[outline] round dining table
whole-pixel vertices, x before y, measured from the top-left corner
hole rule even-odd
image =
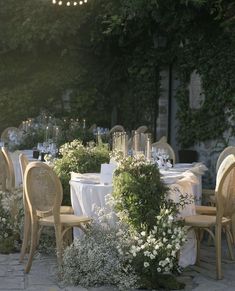
[[[168,169],[161,169],[160,171],[163,182],[167,184],[169,188],[168,197],[177,203],[184,197],[187,202],[179,211],[179,215],[182,217],[195,214],[195,205],[200,203],[202,188],[201,181],[201,177],[207,168],[201,163],[195,164],[176,164],[174,168]],[[104,184],[100,183],[100,174],[96,173],[81,174],[75,173],[71,173],[70,188],[71,200],[72,206],[76,215],[87,215],[96,220],[98,216],[97,211],[98,209],[106,207],[106,199],[107,195],[112,193],[112,184]],[[196,259],[196,240],[194,232],[191,229],[188,233],[186,242],[180,252],[179,265],[183,267],[194,264]],[[77,228],[74,228],[74,238],[79,237],[81,234]]]

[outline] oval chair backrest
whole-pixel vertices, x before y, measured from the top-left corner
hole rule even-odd
[[[114,133],[115,132],[125,132],[125,130],[123,126],[121,125],[116,125],[110,129],[109,133],[110,135]]]
[[[1,150],[0,151],[0,180],[1,190],[5,191],[6,189],[6,181],[7,175],[6,166],[5,159]]]
[[[135,130],[137,133],[146,133],[148,131],[148,127],[144,125],[139,127]]]
[[[226,216],[231,217],[231,216],[235,211],[235,155],[231,154],[226,157],[222,162],[218,170],[216,180],[216,186],[215,191],[216,199],[217,213],[217,217],[219,220],[222,216]]]
[[[152,144],[152,147],[155,147],[157,149],[162,149],[166,151],[169,156],[169,158],[173,160],[173,164],[175,164],[175,154],[173,149],[168,143],[159,141],[160,142],[156,142]]]
[[[26,168],[29,163],[29,161],[26,155],[25,155],[21,153],[19,156],[20,170],[21,168],[22,183],[24,180],[24,175]]]
[[[235,154],[235,147],[233,146],[229,146],[225,148],[220,154],[217,160],[216,167],[216,172],[218,172],[218,170],[220,166],[220,165],[225,158],[230,154]]]
[[[39,162],[32,162],[28,164],[25,171],[24,180],[25,194],[30,211],[34,216],[37,215],[42,216],[40,217],[54,215],[55,221],[59,222],[60,208],[62,201],[63,196],[63,192],[61,183],[59,179],[53,170],[47,164],[37,161]]]
[[[9,136],[10,132],[14,132],[18,134],[19,130],[18,128],[14,127],[9,127],[5,129],[4,130],[1,135],[1,140],[7,143],[8,141],[9,143]]]
[[[11,190],[15,188],[15,175],[13,163],[8,150],[4,147],[1,148],[1,150],[3,155],[4,163],[5,161],[6,178],[6,186],[7,190],[11,191]]]

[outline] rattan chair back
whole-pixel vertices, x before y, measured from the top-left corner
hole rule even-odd
[[[172,147],[166,142],[159,141],[154,143],[153,142],[152,147],[156,147],[154,148],[159,149],[165,150],[165,151],[168,155],[170,160],[171,159],[173,160],[173,164],[175,164],[175,160],[176,160],[174,151]]]
[[[62,202],[63,193],[61,183],[59,179],[51,168],[47,164],[40,162],[30,162],[26,168],[24,180],[25,193],[31,214],[32,215],[36,215],[40,217],[44,217],[54,215],[55,223],[59,223],[60,210],[60,206]]]
[[[216,172],[218,172],[218,170],[222,162],[227,156],[231,154],[235,154],[235,147],[233,146],[229,146],[225,148],[220,154],[217,160],[216,167]]]
[[[29,161],[26,155],[25,155],[21,153],[19,156],[20,170],[21,168],[22,181],[24,181],[24,175],[26,168],[29,163]]]
[[[115,132],[125,132],[125,130],[123,126],[121,125],[116,125],[110,129],[109,133],[110,135],[114,133]]]
[[[5,129],[4,129],[1,135],[1,140],[5,142],[6,143],[8,143],[10,139],[10,133],[13,132],[17,134],[18,136],[19,130],[19,129],[15,127],[9,127]]]
[[[10,155],[9,151],[4,147],[1,148],[1,149],[3,160],[5,165],[6,177],[6,190],[10,191],[15,188],[15,176],[13,163],[11,158]]]
[[[148,127],[144,125],[139,127],[135,130],[137,133],[146,133],[148,131]]]
[[[216,200],[217,214],[217,218],[220,219],[224,216],[225,217],[231,217],[235,212],[235,155],[231,154],[226,157],[222,162],[218,170],[217,175],[215,193]]]

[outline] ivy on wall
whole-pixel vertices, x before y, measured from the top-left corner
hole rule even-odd
[[[192,146],[197,143],[203,142],[209,140],[217,140],[225,144],[228,142],[227,138],[224,134],[226,131],[228,138],[235,135],[235,129],[234,125],[235,117],[235,42],[234,33],[226,30],[217,23],[213,22],[213,27],[208,25],[199,38],[187,36],[187,43],[182,47],[181,55],[178,59],[177,68],[181,84],[176,96],[179,108],[177,117],[179,121],[178,136],[178,140],[182,147],[186,148]],[[189,92],[188,88],[190,75],[195,69],[201,77],[203,90],[205,96],[205,100],[200,109],[191,109],[189,105]]]
[[[183,146],[189,146],[196,142],[221,135],[228,125],[224,108],[233,108],[234,76],[234,61],[233,16],[234,0],[180,0],[101,0],[91,1],[80,7],[60,7],[47,1],[31,0],[0,0],[0,51],[1,55],[0,70],[0,130],[10,125],[15,125],[27,117],[36,116],[42,107],[52,109],[56,115],[69,115],[92,120],[102,126],[108,127],[115,123],[122,123],[126,129],[132,129],[144,123],[153,131],[158,113],[158,99],[160,95],[159,73],[164,66],[174,63],[178,69],[182,83],[178,95],[178,100],[181,110],[178,116],[180,122],[179,141]],[[206,100],[201,110],[195,111],[189,110],[187,84],[190,73],[196,69],[201,74],[206,95]],[[71,112],[64,112],[62,97],[69,89],[71,93]]]

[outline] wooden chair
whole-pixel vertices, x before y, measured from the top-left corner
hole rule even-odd
[[[109,134],[110,135],[111,135],[115,132],[125,132],[125,130],[123,126],[121,125],[116,125],[110,129]]]
[[[4,176],[6,180],[5,185],[5,190],[10,191],[14,189],[15,187],[15,175],[14,170],[13,163],[11,159],[10,155],[8,151],[4,146],[3,148],[2,146],[1,151],[2,168],[5,173],[2,175]]]
[[[6,185],[7,173],[6,168],[5,159],[1,150],[0,151],[0,183],[1,189],[2,191],[6,191]]]
[[[30,214],[29,207],[25,195],[24,186],[23,188],[23,194],[24,214],[24,229],[22,243],[20,257],[20,262],[22,262],[29,246],[30,231],[31,223],[30,218]],[[22,180],[23,182],[24,180],[24,176],[26,168],[29,163],[27,156],[21,153],[19,156],[19,161],[21,170]],[[61,206],[60,209],[60,213],[63,214],[73,214],[74,212],[72,207],[70,206]]]
[[[10,137],[9,136],[11,132],[14,132],[17,136],[19,132],[19,129],[15,127],[9,127],[5,129],[4,130],[1,134],[1,139],[4,143],[8,143],[10,141]]]
[[[135,130],[137,133],[146,133],[148,131],[148,127],[144,125],[139,127]]]
[[[220,154],[217,160],[216,167],[216,172],[218,172],[218,170],[222,162],[227,156],[231,154],[235,154],[235,147],[233,146],[229,146],[225,148]]]
[[[164,141],[159,141],[152,144],[152,147],[155,147],[157,149],[164,149],[167,153],[169,156],[169,158],[173,160],[173,164],[175,164],[175,160],[176,160],[174,151],[172,147],[166,142],[163,140]]]
[[[231,154],[235,154],[235,147],[233,146],[228,146],[221,152],[217,160],[216,165],[216,173],[217,173],[220,166],[222,162],[227,156]],[[214,206],[215,204],[215,193],[213,189],[203,189],[202,192],[202,194],[206,199],[211,206]],[[205,211],[205,208],[202,210]]]
[[[216,202],[216,215],[203,215],[199,214],[192,216],[185,217],[185,224],[191,228],[195,230],[197,241],[197,262],[200,263],[200,244],[202,233],[203,231],[207,231],[213,238],[215,242],[216,252],[216,269],[217,279],[222,279],[221,256],[221,233],[223,228],[226,233],[226,237],[229,251],[231,259],[234,260],[232,245],[233,238],[230,230],[231,218],[235,212],[235,155],[228,155],[221,164],[218,171],[217,175],[215,192]],[[215,226],[215,236],[210,229]]]
[[[73,227],[78,227],[84,231],[86,225],[90,224],[91,218],[84,216],[78,216],[71,214],[60,214],[60,208],[63,197],[63,192],[61,182],[52,169],[47,164],[39,162],[33,162],[28,164],[25,171],[24,180],[25,194],[29,209],[31,221],[31,235],[30,251],[28,261],[25,270],[26,274],[30,271],[34,254],[40,234],[39,229],[40,227],[47,226],[54,227],[55,231],[57,254],[58,264],[61,265],[62,261],[62,253],[63,243],[62,245],[63,238],[67,231]]]

